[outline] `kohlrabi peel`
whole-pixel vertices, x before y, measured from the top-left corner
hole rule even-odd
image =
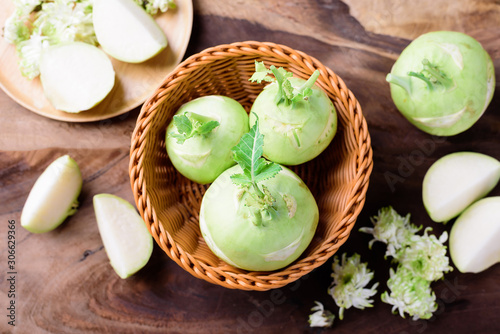
[[[259,119],[261,132],[264,136],[264,157],[274,162],[286,165],[297,165],[311,160],[323,152],[333,139],[337,129],[337,114],[332,102],[324,91],[315,84],[320,72],[316,70],[307,81],[297,77],[293,77],[291,72],[287,72],[282,68],[271,66],[268,70],[264,64],[256,62],[256,71],[250,80],[258,82],[266,81],[271,82],[257,97],[252,106],[250,116],[250,127],[254,124],[256,119],[255,114]],[[274,74],[274,78],[269,75]]]
[[[78,205],[78,199],[82,186],[82,176],[78,164],[69,155],[64,155],[51,163],[37,179],[29,194],[21,214],[21,226],[33,233],[42,233],[50,231],[57,227],[69,216],[76,212]]]
[[[133,0],[99,0],[94,2],[93,13],[93,23],[98,42],[106,53],[115,58],[122,61],[132,63],[138,63],[143,62],[153,57],[165,49],[168,43],[165,34],[152,17],[137,3]]]
[[[238,142],[243,134],[249,131],[248,116],[241,104],[235,100],[225,96],[211,95],[192,100],[181,106],[174,116],[166,131],[166,150],[173,165],[180,173],[189,179],[201,184],[211,183],[225,170],[235,164],[231,150]]]
[[[424,205],[431,219],[436,222],[446,222],[456,217],[470,205],[490,192],[496,185],[500,179],[500,162],[496,159],[484,154],[473,152],[457,152],[446,155],[435,162],[426,173],[423,181],[422,196]]]
[[[91,108],[98,104],[107,96],[114,86],[115,80],[115,73],[111,62],[107,55],[97,47],[83,42],[72,42],[48,47],[43,50],[40,60],[40,78],[44,93],[47,98],[56,109],[72,113],[77,113]]]
[[[207,244],[216,255],[229,264],[239,268],[254,271],[271,271],[285,267],[297,259],[307,247],[313,238],[319,219],[319,212],[315,199],[306,185],[296,174],[287,168],[267,161],[261,157],[263,138],[259,131],[256,123],[248,134],[244,135],[234,151],[238,164],[226,170],[211,184],[203,198],[200,211],[200,229]]]
[[[495,76],[493,63],[489,55],[477,40],[463,33],[448,31],[438,31],[422,35],[416,39],[405,48],[393,66],[390,74],[387,75],[387,80],[390,84],[391,96],[398,110],[413,124],[418,128],[432,135],[447,136],[455,135],[468,129],[482,116],[492,99],[495,86]]]
[[[478,273],[487,269],[500,261],[500,197],[492,197],[484,198],[476,202],[466,209],[456,220],[451,230],[449,243],[450,247],[450,254],[453,262],[460,272]]]
[[[105,248],[106,253],[115,272],[123,279],[124,279],[134,274],[146,265],[150,258],[153,250],[153,240],[143,220],[136,210],[134,206],[127,201],[117,196],[109,194],[99,194],[94,196],[93,201],[94,209],[99,231]]]

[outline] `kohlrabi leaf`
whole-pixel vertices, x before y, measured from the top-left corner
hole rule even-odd
[[[312,88],[319,75],[319,71],[317,69],[306,82],[301,87],[294,87],[288,78],[293,77],[293,73],[287,71],[281,67],[277,68],[272,64],[269,69],[266,68],[263,62],[259,62],[255,61],[255,72],[249,80],[253,82],[261,83],[262,81],[271,82],[276,81],[279,86],[278,93],[275,99],[276,104],[283,103],[288,104],[305,100],[312,94]],[[269,75],[274,74],[274,78]]]
[[[257,183],[273,177],[281,170],[281,166],[275,163],[266,161],[262,156],[263,152],[264,136],[259,132],[258,119],[247,134],[243,135],[239,142],[232,150],[234,154],[234,160],[239,164],[243,171],[243,174],[235,174],[231,176],[233,182],[240,185],[253,185],[258,191]]]
[[[186,140],[192,137],[199,135],[205,135],[211,132],[221,124],[217,121],[211,120],[202,121],[204,120],[197,120],[195,116],[187,112],[180,115],[175,115],[173,119],[174,124],[177,129],[178,133],[170,133],[169,135],[176,139],[179,144],[183,144]]]

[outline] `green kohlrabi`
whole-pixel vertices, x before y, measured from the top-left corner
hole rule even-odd
[[[173,165],[181,174],[193,181],[203,184],[211,183],[225,170],[235,164],[233,158],[232,147],[237,144],[243,134],[249,132],[248,116],[243,107],[235,100],[224,96],[212,95],[198,98],[190,101],[181,106],[166,129],[166,150]]]
[[[319,218],[318,208],[315,199],[306,185],[296,174],[287,168],[266,160],[262,157],[264,137],[259,130],[259,122],[256,122],[248,133],[243,136],[237,146],[233,148],[234,158],[239,164],[224,171],[210,186],[203,197],[200,212],[200,229],[207,244],[216,255],[229,264],[243,269],[255,271],[270,271],[279,269],[288,265],[300,256],[312,240]]]
[[[296,77],[282,68],[276,68],[273,64],[268,70],[263,63],[256,62],[256,71],[250,80],[256,82],[270,82],[257,97],[252,107],[250,117],[250,125],[252,126],[256,120],[253,114],[260,118],[260,128],[265,137],[264,150],[264,157],[274,162],[289,165],[297,165],[308,161],[316,157],[330,144],[337,130],[337,115],[333,104],[325,92],[315,83],[320,74],[317,69],[307,81],[303,79]]]
[[[492,99],[495,86],[495,77],[494,68],[491,58],[478,41],[471,37],[462,33],[447,31],[438,31],[422,35],[416,39],[405,48],[387,76],[387,80],[390,84],[392,98],[397,108],[410,122],[423,131],[433,135],[450,136],[463,132],[472,126],[482,115]]]

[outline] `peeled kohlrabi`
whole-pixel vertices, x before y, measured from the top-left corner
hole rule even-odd
[[[153,18],[135,0],[100,0],[94,2],[93,13],[93,23],[98,42],[106,53],[119,60],[132,63],[139,63],[148,60],[159,53],[166,48],[168,42],[165,34]]]
[[[255,271],[272,271],[286,266],[298,258],[311,242],[317,226],[319,215],[317,204],[309,189],[297,175],[287,168],[261,158],[264,139],[258,128],[258,123],[255,123],[249,133],[244,135],[239,143],[233,150],[235,159],[239,165],[231,167],[220,175],[211,185],[203,197],[200,212],[200,229],[207,244],[216,255],[229,264],[239,268]]]
[[[30,192],[22,211],[21,218],[21,225],[29,231],[35,233],[42,233],[50,231],[57,227],[69,216],[76,212],[78,205],[78,199],[82,186],[82,176],[78,164],[69,155],[64,155],[51,163],[38,178]]]
[[[483,197],[493,189],[500,180],[500,162],[496,159],[484,154],[473,152],[456,152],[444,156],[436,161],[427,171],[423,181],[422,193],[423,203],[431,219],[436,222],[446,222],[457,216],[471,204],[477,200]]]
[[[451,230],[449,243],[450,247],[450,254],[453,261],[459,271],[476,273],[485,270],[500,261],[500,197],[496,196],[481,199],[470,206],[457,218]]]
[[[235,100],[224,96],[212,95],[198,98],[188,102],[181,106],[167,128],[166,139],[166,150],[173,165],[181,174],[193,181],[203,184],[211,183],[225,170],[235,164],[232,155],[231,148],[237,144],[243,134],[249,131],[248,116],[243,107]]]
[[[460,133],[470,128],[482,115],[491,101],[495,85],[494,67],[491,58],[478,41],[471,37],[462,33],[447,31],[438,31],[422,35],[413,41],[400,55],[387,78],[390,85],[392,99],[399,110],[410,122],[423,131],[433,135],[450,136]]]
[[[119,276],[124,279],[134,274],[147,264],[153,252],[153,239],[140,215],[129,202],[117,196],[110,194],[98,194],[93,197],[93,205],[100,235],[111,265]]]
[[[250,120],[251,127],[255,122],[254,114],[260,118],[260,130],[264,136],[264,157],[274,162],[287,165],[297,165],[311,160],[317,156],[330,144],[337,130],[337,115],[333,104],[325,92],[315,84],[320,72],[316,70],[307,81],[293,76],[282,68],[276,68],[273,64],[268,71],[263,63],[256,62],[256,71],[250,80],[258,82],[267,81],[272,83],[266,86],[256,99],[251,109]],[[268,74],[274,74],[274,79]]]
[[[115,83],[115,72],[109,58],[102,50],[95,46],[81,42],[69,42],[71,43],[59,44],[48,47],[42,51],[40,62],[40,78],[43,88],[44,94],[55,108],[66,112],[77,113],[90,109],[100,103],[110,92],[113,88]]]

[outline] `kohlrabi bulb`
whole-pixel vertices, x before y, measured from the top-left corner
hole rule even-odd
[[[422,35],[416,39],[405,48],[395,63],[387,79],[390,85],[392,99],[400,112],[413,124],[418,128],[432,135],[447,136],[455,135],[469,129],[482,115],[491,101],[495,86],[494,66],[490,57],[477,40],[463,33],[448,31],[438,31]]]
[[[191,100],[180,107],[166,131],[166,150],[173,165],[181,174],[193,181],[203,184],[211,183],[226,169],[234,165],[231,148],[238,143],[242,135],[249,131],[249,121],[247,113],[240,103],[233,99],[223,96],[210,95]]]

